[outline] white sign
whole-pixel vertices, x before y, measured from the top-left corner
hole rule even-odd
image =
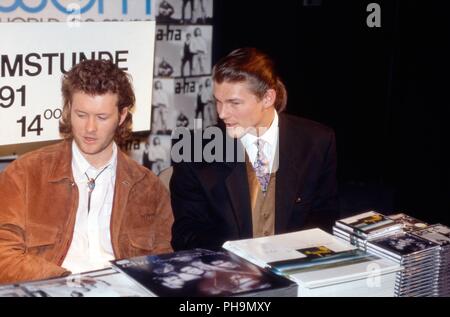
[[[154,0],[0,0],[0,22],[63,22],[86,21],[108,21],[147,20],[155,20],[154,5]]]
[[[0,28],[0,36],[2,43],[0,50],[0,145],[52,140],[60,139],[58,125],[62,107],[61,84],[62,74],[83,59],[111,59],[132,76],[134,89],[136,96],[136,107],[133,113],[133,131],[145,131],[150,129],[152,82],[155,36],[155,21],[143,21],[141,22],[96,22],[82,23],[77,27],[72,27],[67,23],[3,23]]]

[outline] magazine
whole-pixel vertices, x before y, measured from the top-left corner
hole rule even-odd
[[[297,296],[297,286],[289,280],[262,269],[224,250],[218,251],[199,249],[187,250],[168,254],[136,257],[134,258],[112,261],[114,266],[132,278],[147,289],[158,296],[171,297],[236,296]]]

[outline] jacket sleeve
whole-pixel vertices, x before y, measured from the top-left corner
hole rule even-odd
[[[11,164],[6,170],[0,173],[0,283],[8,283],[40,279],[44,279],[54,277],[68,275],[70,272],[55,264],[48,261],[41,257],[28,254],[26,242],[27,236],[26,232],[27,208],[33,208],[26,202],[27,196],[26,192],[27,186],[26,176],[17,160]]]
[[[170,187],[172,207],[174,215],[174,223],[172,229],[172,247],[176,250],[182,250],[196,248],[208,248],[213,249],[221,246],[224,233],[225,235],[223,226],[218,225],[218,219],[212,219],[210,212],[211,205],[192,168],[192,164],[186,163],[181,163],[174,166],[174,171],[170,183]]]
[[[316,227],[318,226],[330,233],[334,222],[339,218],[338,199],[336,171],[337,163],[335,134],[331,129],[324,147],[324,157],[318,181],[317,187],[315,191],[311,215],[312,215],[306,227]]]

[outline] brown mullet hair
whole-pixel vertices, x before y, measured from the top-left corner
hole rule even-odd
[[[131,83],[131,77],[126,73],[117,67],[112,61],[106,60],[85,60],[74,66],[68,73],[63,76],[62,85],[63,107],[62,116],[59,125],[59,131],[64,138],[72,138],[71,113],[71,105],[73,94],[77,92],[81,92],[92,96],[103,95],[107,93],[118,94],[118,104],[119,116],[124,108],[128,107],[128,112],[124,121],[116,130],[114,139],[118,145],[123,145],[129,138],[131,134],[132,117],[131,110],[135,104],[135,97]]]
[[[225,57],[220,60],[213,68],[213,80],[218,83],[229,82],[233,83],[240,82],[247,82],[251,90],[259,99],[263,98],[268,89],[274,89],[276,92],[276,99],[274,105],[277,112],[281,112],[286,108],[287,102],[287,92],[284,84],[276,72],[274,63],[268,55],[254,48],[241,48],[235,50]]]

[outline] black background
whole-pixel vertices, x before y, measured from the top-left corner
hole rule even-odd
[[[448,118],[450,78],[449,66],[450,50],[450,13],[444,1],[387,0],[375,2],[381,6],[381,28],[369,28],[366,23],[368,4],[376,1],[350,0],[322,0],[320,6],[305,6],[306,0],[214,0],[214,38],[213,63],[237,47],[255,46],[271,55],[278,65],[278,70],[286,84],[289,96],[287,112],[319,121],[335,129],[338,149],[338,175],[341,203],[341,217],[373,208],[386,213],[405,212],[431,223],[441,222],[450,226],[450,215],[448,133],[444,125]]]

